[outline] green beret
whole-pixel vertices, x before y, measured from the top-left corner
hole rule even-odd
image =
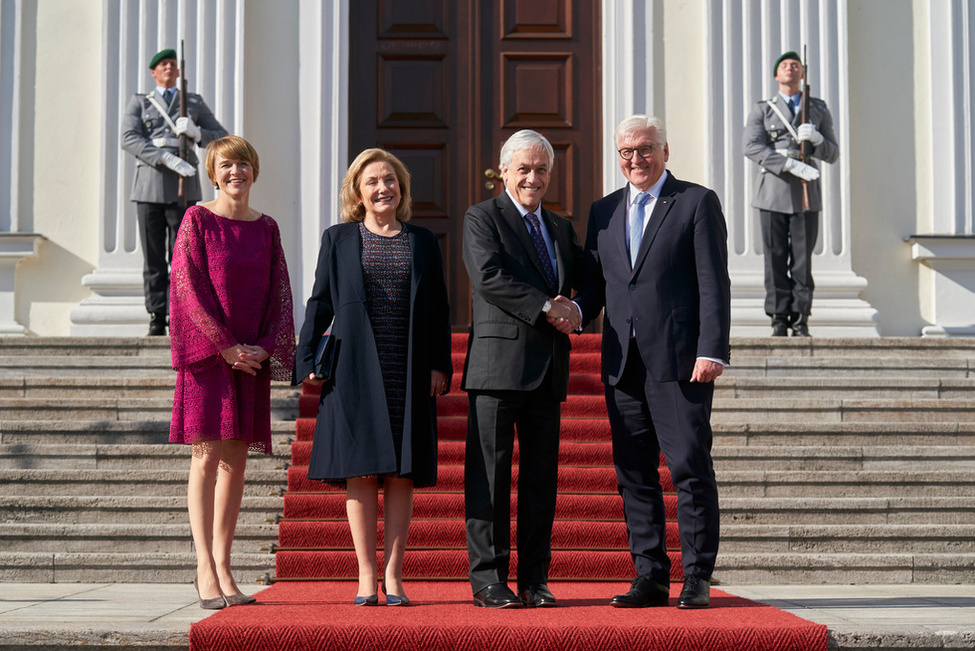
[[[789,51],[784,53],[777,59],[773,68],[773,77],[777,74],[777,70],[782,61],[787,60],[795,60],[801,63],[801,59],[797,53],[793,51]]]
[[[154,69],[158,63],[166,59],[177,59],[176,51],[171,48],[169,49],[165,49],[157,53],[151,60],[149,67],[150,69]]]

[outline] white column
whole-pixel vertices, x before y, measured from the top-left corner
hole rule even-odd
[[[147,65],[153,54],[167,47],[179,48],[180,39],[184,39],[188,90],[201,94],[223,126],[232,134],[240,120],[243,60],[242,53],[244,0],[143,0],[124,2],[103,0],[102,86],[99,91],[102,105],[101,195],[98,266],[81,281],[93,293],[71,311],[71,334],[75,336],[140,336],[145,334],[149,317],[145,309],[142,274],[143,257],[138,240],[136,210],[129,198],[134,171],[134,159],[120,149],[120,118],[129,99],[134,92],[148,92],[154,85]],[[201,166],[205,199],[213,196]]]
[[[819,241],[814,255],[813,268],[816,287],[810,324],[815,336],[878,336],[877,311],[859,297],[867,282],[852,271],[850,211],[849,92],[847,74],[847,0],[708,0],[705,43],[708,96],[712,102],[706,140],[710,149],[707,184],[721,197],[729,228],[729,264],[732,281],[732,335],[739,336],[769,335],[769,319],[764,312],[763,256],[757,210],[750,207],[757,169],[742,153],[742,131],[751,106],[778,90],[772,78],[772,64],[782,52],[808,47],[809,84],[813,95],[825,99],[833,115],[841,154],[837,163],[823,165],[823,206]]]
[[[33,113],[34,62],[32,53],[36,47],[36,7],[31,3],[25,3],[14,0],[0,0],[0,335],[25,335],[27,330],[16,320],[16,268],[22,260],[36,255],[42,236],[32,233],[31,174],[21,174],[21,170],[30,170],[33,162],[29,142],[32,131]],[[26,136],[28,147],[22,146],[22,140]]]
[[[299,0],[299,61],[300,194],[299,261],[291,266],[295,285],[298,323],[303,317],[303,301],[311,294],[322,231],[339,220],[339,192],[347,169],[348,153],[348,134],[349,0],[339,0],[323,3],[318,0]]]
[[[921,86],[918,90],[930,97],[930,124],[917,124],[921,136],[916,141],[929,149],[924,156],[931,161],[932,232],[909,237],[913,259],[924,265],[920,278],[923,298],[922,313],[931,324],[921,329],[924,337],[975,336],[975,222],[973,192],[975,181],[975,163],[972,158],[975,147],[975,116],[972,105],[974,81],[972,59],[975,53],[971,40],[975,34],[975,12],[968,0],[945,0],[926,4],[927,38],[930,43],[930,69],[927,75],[927,87]]]
[[[659,27],[661,9],[659,2],[652,0],[602,0],[602,22],[603,28],[602,49],[603,73],[602,77],[603,109],[602,143],[612,143],[615,126],[625,118],[636,113],[659,114],[663,106],[656,103],[654,74],[656,66],[654,46],[663,35]],[[603,147],[603,194],[607,194],[622,186],[617,155],[611,147]]]

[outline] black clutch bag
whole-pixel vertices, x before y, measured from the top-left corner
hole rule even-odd
[[[330,333],[324,333],[321,338],[316,351],[314,359],[314,373],[317,379],[325,381],[330,381],[334,373],[338,343],[336,337]]]

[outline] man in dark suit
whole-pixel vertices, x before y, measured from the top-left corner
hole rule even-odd
[[[557,602],[547,586],[556,495],[561,403],[567,396],[570,346],[568,336],[549,324],[546,315],[577,328],[580,321],[574,306],[554,300],[569,293],[583,254],[570,221],[540,206],[549,182],[555,154],[549,142],[537,132],[525,130],[513,134],[501,148],[500,164],[506,192],[469,208],[464,220],[463,257],[472,285],[473,317],[462,386],[470,395],[465,465],[466,527],[474,605],[483,607],[554,606]],[[510,553],[510,480],[515,428],[518,433],[520,460],[519,465],[517,529],[518,562],[517,577],[518,596],[507,587]]]
[[[137,206],[140,241],[144,256],[144,285],[147,311],[150,315],[149,336],[166,335],[169,292],[169,268],[177,232],[186,208],[202,199],[193,144],[204,148],[212,141],[228,135],[199,94],[186,93],[187,117],[180,117],[180,95],[176,85],[180,75],[175,50],[167,48],[157,53],[150,61],[149,68],[156,85],[155,89],[145,94],[136,94],[130,100],[122,117],[121,148],[137,159],[131,199]],[[178,157],[179,137],[185,134],[189,141],[187,161]],[[180,176],[184,178],[186,192],[185,201],[179,202],[178,189]]]
[[[727,230],[717,195],[707,188],[677,179],[664,168],[670,154],[663,123],[657,118],[637,114],[621,122],[614,135],[621,169],[629,184],[592,204],[585,248],[587,274],[576,300],[585,321],[594,318],[605,305],[602,345],[602,374],[612,435],[614,461],[637,576],[627,593],[615,596],[610,604],[619,608],[668,604],[670,569],[666,548],[665,510],[658,469],[660,451],[664,453],[678,496],[678,513],[685,584],[676,605],[684,609],[709,606],[709,587],[718,547],[719,519],[717,490],[710,453],[712,438],[710,415],[714,381],[730,358],[730,281],[727,268]],[[556,322],[563,330],[572,324]]]

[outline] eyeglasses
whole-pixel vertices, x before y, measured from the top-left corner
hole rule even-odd
[[[643,146],[636,148],[629,148],[619,149],[618,152],[621,157],[626,160],[630,160],[633,158],[634,152],[638,153],[640,157],[647,159],[651,157],[655,148],[659,148],[661,145],[651,145],[647,146]]]

